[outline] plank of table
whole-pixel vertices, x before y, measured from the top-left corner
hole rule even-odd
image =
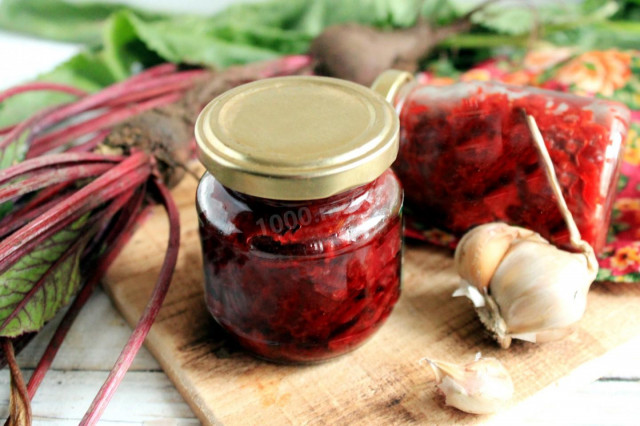
[[[98,289],[78,316],[33,401],[34,421],[65,425],[78,424],[105,379],[131,333],[131,329],[102,290]],[[192,411],[150,353],[143,346],[101,420],[106,424],[138,424],[142,423],[182,425],[199,424]],[[27,380],[32,372],[62,317],[62,313],[52,320],[18,356],[18,361]],[[5,369],[0,372],[0,419],[7,417],[10,374]]]
[[[106,376],[131,330],[103,292],[99,290],[89,301],[69,333],[69,338],[63,344],[50,373],[46,378],[34,401],[34,413],[37,424],[76,425]],[[640,416],[640,404],[636,404],[640,396],[640,346],[626,350],[627,356],[608,366],[607,377],[571,392],[559,392],[542,405],[536,405],[520,412],[519,423],[528,424],[564,423],[571,424],[633,424]],[[102,419],[103,424],[161,424],[182,425],[199,424],[194,415],[156,361],[143,347]],[[29,376],[61,316],[60,315],[45,328],[18,357],[19,362]],[[0,371],[0,418],[6,417],[8,405],[9,375],[7,369]]]
[[[188,406],[164,373],[160,371],[150,372],[133,371],[127,374],[119,390],[110,402],[101,419],[101,424],[134,424],[147,423],[191,425],[199,423]],[[57,424],[78,424],[109,371],[72,371],[53,370],[46,376],[47,383],[42,386],[32,404],[34,422],[53,422]],[[0,387],[6,390],[9,386],[8,374],[1,374],[0,379]],[[4,398],[0,403],[0,415],[5,417],[8,409],[7,402]]]
[[[107,295],[99,288],[83,308],[66,337],[61,349],[51,368],[64,371],[75,370],[94,370],[101,371],[110,369],[116,360],[131,333],[131,328],[122,317],[116,311]],[[64,310],[54,318],[18,356],[19,363],[22,368],[31,369],[35,367],[54,333],[64,314]],[[159,371],[160,367],[154,357],[143,347],[137,355],[129,371]]]

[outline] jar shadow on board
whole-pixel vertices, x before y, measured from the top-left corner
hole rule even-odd
[[[239,87],[212,101],[201,113],[196,128],[200,158],[208,170],[201,179],[196,196],[204,264],[206,305],[216,321],[246,349],[258,357],[277,362],[308,363],[332,358],[356,348],[375,332],[389,316],[400,294],[402,251],[402,189],[390,167],[398,151],[398,120],[392,107],[373,91],[353,83],[321,77],[287,77],[260,81]]]

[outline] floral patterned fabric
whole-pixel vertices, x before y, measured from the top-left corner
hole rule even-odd
[[[545,47],[530,51],[517,61],[504,58],[498,58],[487,61],[460,75],[438,75],[428,72],[419,73],[418,79],[422,83],[436,85],[450,84],[458,79],[463,81],[476,80],[495,80],[511,84],[528,85],[569,92],[585,96],[597,96],[622,102],[632,110],[632,121],[626,144],[618,187],[618,192],[614,206],[607,245],[600,259],[599,281],[630,282],[640,282],[640,51],[619,51],[614,49],[579,53],[570,48]],[[409,219],[407,236],[447,247],[455,247],[456,241],[454,237],[439,230],[421,230],[417,225],[413,227]]]

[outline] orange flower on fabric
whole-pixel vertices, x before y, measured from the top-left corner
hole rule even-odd
[[[435,86],[443,86],[452,84],[456,82],[453,78],[447,77],[434,77],[433,79],[429,81],[429,84]]]
[[[634,166],[636,166],[640,165],[640,147],[627,146],[625,149],[624,154],[624,161]]]
[[[557,64],[569,58],[573,54],[574,49],[566,47],[544,47],[529,51],[524,58],[523,63],[525,69],[535,72],[540,72],[552,67]]]
[[[631,76],[631,70],[630,68],[631,58],[630,54],[611,49],[606,51],[593,51],[587,52],[575,58],[559,69],[556,78],[561,84],[574,85],[580,91],[586,94],[592,94],[597,93],[607,96],[613,95],[614,91],[624,86]]]
[[[624,161],[634,166],[640,165],[640,136],[634,129],[630,129],[628,135],[623,157]]]
[[[521,85],[526,85],[530,84],[533,80],[534,76],[531,72],[523,71],[525,70],[520,70],[506,75],[502,77],[501,81],[508,84]]]
[[[611,265],[616,268],[622,270],[639,265],[640,259],[640,253],[638,247],[632,246],[628,246],[617,249],[613,257],[611,257]]]
[[[438,77],[429,72],[424,72],[416,74],[416,79],[419,84],[426,84],[434,86],[443,86],[452,84],[456,82],[456,80],[450,77]]]
[[[464,73],[460,78],[461,81],[488,81],[492,78],[491,74],[488,70],[484,69],[480,69],[476,68],[477,69],[472,69]]]
[[[640,199],[634,198],[620,198],[615,201],[615,208],[622,211],[640,211]]]

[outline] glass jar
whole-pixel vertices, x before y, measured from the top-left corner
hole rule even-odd
[[[279,362],[312,362],[334,357],[353,349],[374,333],[389,315],[400,294],[402,243],[402,192],[399,182],[389,167],[396,157],[398,146],[398,119],[392,107],[381,97],[367,88],[340,80],[317,77],[282,77],[254,82],[229,91],[214,100],[203,110],[196,125],[199,156],[207,169],[199,184],[196,197],[204,264],[206,304],[214,318],[243,346],[260,357]]]
[[[624,105],[600,99],[586,98],[560,92],[480,81],[458,83],[447,86],[432,86],[416,84],[407,73],[391,70],[381,75],[374,85],[397,108],[401,125],[399,154],[393,168],[404,186],[409,222],[425,228],[434,227],[449,231],[459,236],[475,225],[495,221],[502,221],[532,229],[562,247],[568,243],[568,232],[548,182],[538,162],[538,155],[525,119],[525,113],[534,116],[547,146],[565,198],[583,238],[599,253],[605,243],[630,113]]]

